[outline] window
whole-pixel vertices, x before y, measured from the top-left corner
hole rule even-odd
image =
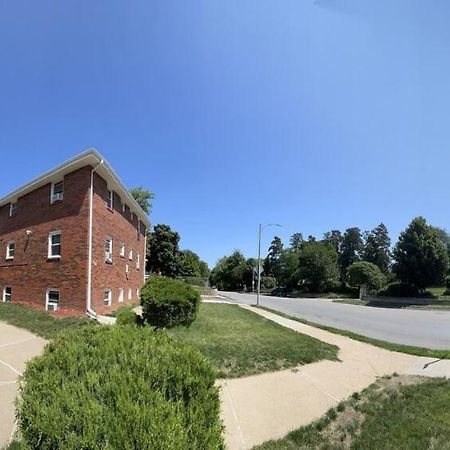
[[[112,293],[110,289],[108,289],[104,291],[104,304],[107,306],[111,306],[112,302]]]
[[[118,302],[123,302],[124,298],[124,292],[123,288],[119,288],[119,291]]]
[[[132,297],[132,290],[133,289],[129,288],[128,293],[128,299],[129,301]]]
[[[125,256],[125,245],[126,244],[122,243],[120,245],[120,256],[124,258]]]
[[[134,212],[131,212],[131,219],[133,222],[134,218]]]
[[[48,258],[60,258],[61,256],[61,232],[59,231],[54,231],[49,234],[48,239]]]
[[[126,211],[126,204],[124,203],[122,203],[122,212],[125,213]]]
[[[128,279],[129,273],[129,267],[127,263],[125,267],[126,278]]]
[[[11,204],[10,202],[10,207],[9,216],[11,217],[17,214],[17,202],[12,202]]]
[[[113,209],[113,202],[114,196],[113,191],[109,190],[108,189],[107,200],[107,204],[108,208]]]
[[[136,259],[136,267],[138,271],[140,268],[140,255],[138,252]]]
[[[15,243],[14,241],[10,241],[7,245],[6,259],[9,260],[10,260],[14,259],[15,251]]]
[[[139,242],[140,238],[140,234],[141,234],[140,232],[141,224],[140,220],[138,220],[137,229],[137,239]]]
[[[60,294],[58,289],[47,289],[46,298],[46,310],[49,311],[55,311],[58,309],[60,297]]]
[[[54,183],[52,184],[51,195],[51,203],[52,203],[63,200],[64,190],[64,181],[59,181],[61,182]]]
[[[111,237],[107,237],[105,240],[105,261],[109,263],[112,263],[113,249],[113,241]]]
[[[134,250],[130,249],[129,254],[129,260],[132,260],[133,258],[133,251]]]
[[[3,292],[3,302],[9,302],[11,301],[11,297],[12,291],[11,287],[4,287]]]
[[[140,295],[140,291],[138,287],[136,290],[136,298],[139,299]]]

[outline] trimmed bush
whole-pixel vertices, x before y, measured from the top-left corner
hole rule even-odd
[[[21,380],[19,399],[17,405],[17,418],[25,448],[78,450],[83,449],[172,449],[176,450],[193,449],[224,449],[222,427],[219,416],[220,405],[218,391],[214,385],[216,372],[205,358],[193,348],[176,343],[163,332],[143,327],[96,327],[90,326],[77,330],[69,330],[61,333],[47,345],[42,355],[29,363]]]
[[[138,325],[139,323],[139,317],[131,308],[127,307],[122,307],[117,311],[116,318],[116,324],[119,325]]]
[[[383,296],[400,297],[412,297],[412,298],[421,296],[419,290],[415,287],[409,284],[396,282],[390,284],[387,288],[379,292],[379,295]]]
[[[379,267],[372,263],[365,261],[360,261],[352,264],[348,269],[348,274],[350,285],[357,287],[365,286],[369,291],[376,291],[382,288],[386,283],[386,278],[379,268]]]
[[[158,328],[170,328],[179,325],[189,326],[195,319],[197,314],[201,299],[199,292],[191,286],[184,282],[179,280],[155,276],[148,279],[141,292],[141,303],[143,310],[143,317],[146,322]]]

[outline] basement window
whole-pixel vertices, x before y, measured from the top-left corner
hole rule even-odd
[[[111,306],[112,302],[112,293],[110,289],[108,289],[104,291],[104,304],[107,306]]]
[[[58,310],[60,298],[60,293],[58,289],[47,289],[46,298],[46,310],[49,311],[54,311]]]
[[[61,182],[54,183],[52,184],[51,195],[51,203],[57,202],[63,200],[64,192],[64,181],[59,181]]]
[[[15,243],[14,241],[10,241],[7,245],[6,258],[8,260],[12,260],[14,259],[15,251]]]
[[[132,290],[130,287],[128,290],[128,300],[131,300],[132,298]]]
[[[3,292],[3,302],[9,302],[11,301],[12,289],[11,287],[4,287]]]
[[[123,302],[124,300],[124,292],[123,288],[119,288],[118,302]]]

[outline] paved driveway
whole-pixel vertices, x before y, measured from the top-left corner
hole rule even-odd
[[[36,336],[29,332],[0,322],[0,449],[8,444],[14,433],[15,427],[15,408],[14,403],[17,390],[17,378],[23,371],[25,367],[26,361],[39,354],[46,344],[45,340]]]
[[[382,308],[334,303],[330,300],[314,299],[295,299],[265,296],[261,296],[261,305],[283,312],[287,314],[325,325],[352,331],[359,334],[395,343],[437,349],[450,349],[450,311],[431,311]],[[256,304],[256,296],[252,294],[240,294],[228,292],[221,292],[225,296],[234,301],[249,304]]]

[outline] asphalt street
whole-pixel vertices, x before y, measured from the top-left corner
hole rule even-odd
[[[431,311],[372,307],[337,303],[330,300],[298,298],[294,299],[288,298],[265,296],[261,296],[260,304],[287,314],[313,322],[341,329],[347,330],[370,337],[400,344],[436,349],[450,349],[450,311]],[[252,294],[240,294],[232,292],[221,292],[220,294],[233,301],[248,304],[256,304],[256,296]]]

